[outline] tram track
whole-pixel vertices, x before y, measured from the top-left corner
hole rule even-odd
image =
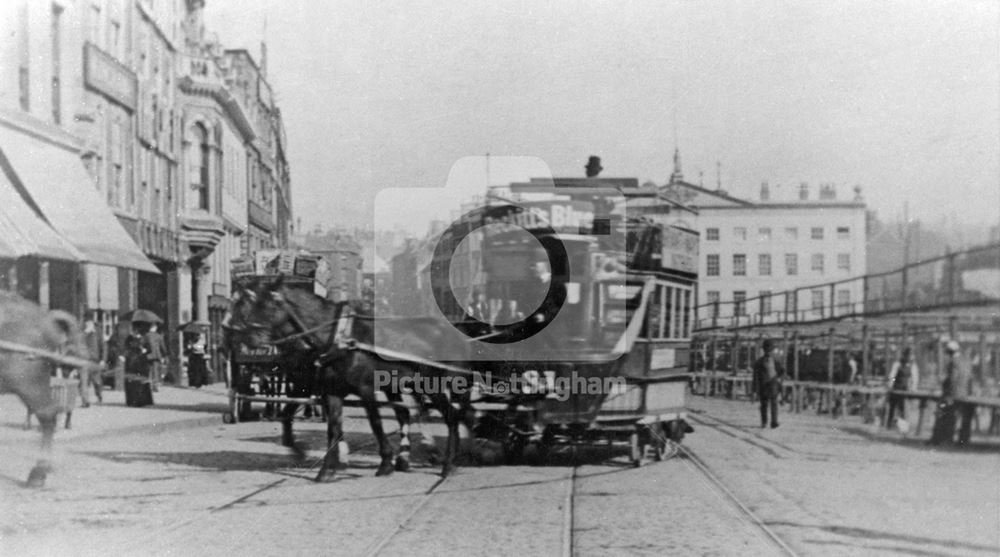
[[[385,536],[381,538],[367,550],[363,553],[367,557],[374,557],[380,554],[383,549],[401,532],[402,532],[418,512],[423,509],[436,493],[438,488],[447,481],[448,477],[440,477],[423,494],[419,499],[406,513]]]
[[[574,465],[567,483],[567,487],[563,502],[563,521],[561,555],[564,557],[572,557],[574,554],[574,545],[573,541],[575,517],[575,501],[577,484],[578,466]]]
[[[280,487],[291,479],[311,480],[298,474],[292,475],[286,473],[272,472],[286,476],[264,485],[260,485],[220,504],[192,512],[184,519],[154,530],[140,540],[133,540],[129,542],[130,548],[134,542],[138,546],[148,548],[161,547],[183,537],[185,528],[196,524],[203,527],[207,521],[218,520],[225,515],[225,511],[233,509],[264,493]],[[321,456],[313,459],[306,469],[307,475],[316,470],[326,456],[326,452]],[[374,447],[378,441],[374,439],[369,439],[357,446],[356,451]],[[399,433],[397,429],[386,433],[390,436]]]
[[[698,424],[711,428],[727,436],[743,442],[763,451],[773,458],[780,459],[786,458],[785,453],[799,453],[795,449],[787,445],[766,437],[758,432],[752,431],[746,428],[706,414],[692,414],[688,417]]]
[[[717,494],[722,501],[727,504],[770,545],[774,547],[780,554],[792,557],[799,555],[787,543],[743,502],[739,498],[711,469],[695,452],[688,447],[682,445],[678,445],[680,455],[684,456],[681,460],[701,478],[708,489]]]

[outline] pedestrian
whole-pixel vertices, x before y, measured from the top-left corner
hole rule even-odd
[[[944,443],[949,444],[953,442],[956,425],[956,407],[955,398],[959,393],[959,388],[961,380],[961,373],[959,368],[958,355],[960,347],[957,341],[952,340],[947,343],[945,349],[947,356],[947,360],[945,364],[945,373],[941,388],[941,397],[937,409],[935,422],[930,443],[935,445]]]
[[[167,350],[163,336],[158,330],[157,324],[151,324],[149,331],[144,335],[144,340],[147,351],[147,359],[149,360],[150,376],[153,391],[158,391],[158,386],[163,381],[162,371],[167,355]]]
[[[505,325],[515,323],[522,321],[525,317],[524,313],[519,310],[517,304],[517,300],[508,300],[506,305],[495,318],[498,324]]]
[[[106,357],[102,335],[97,331],[94,320],[89,318],[85,320],[83,332],[85,345],[88,353],[86,359],[95,363],[95,368],[84,367],[80,368],[79,394],[81,399],[81,406],[85,408],[90,407],[89,395],[90,385],[93,385],[98,403],[103,403],[102,395],[103,379],[102,371],[106,368],[104,361]]]
[[[912,352],[910,347],[904,347],[899,360],[894,362],[888,377],[887,386],[889,390],[888,413],[885,427],[892,427],[895,423],[894,418],[906,421],[906,400],[903,392],[916,390],[918,382],[918,369],[912,358]]]
[[[144,338],[146,330],[145,326],[137,323],[133,325],[133,328],[125,342],[125,371],[127,375],[134,376],[133,379],[148,379],[149,375],[149,361],[147,356],[148,350]]]
[[[189,342],[186,348],[186,353],[188,357],[188,368],[189,386],[199,388],[207,384],[206,349],[204,335],[201,333],[197,333],[193,340]]]
[[[848,384],[855,384],[858,379],[858,363],[854,353],[849,353],[847,365],[848,364],[849,373]]]
[[[485,293],[475,288],[472,298],[473,302],[467,309],[468,315],[477,320],[484,323],[493,323],[493,314],[487,301]]]
[[[754,362],[753,369],[753,378],[754,390],[758,395],[760,402],[761,427],[765,429],[768,425],[768,417],[770,409],[770,427],[775,428],[779,427],[778,419],[778,405],[781,388],[781,382],[784,375],[784,369],[776,353],[776,349],[771,340],[765,339],[762,346],[763,355]]]

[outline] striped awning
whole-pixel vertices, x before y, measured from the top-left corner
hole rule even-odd
[[[57,260],[80,261],[85,258],[82,253],[44,221],[40,214],[17,192],[6,176],[0,173],[0,258],[15,259],[22,257],[31,256]]]

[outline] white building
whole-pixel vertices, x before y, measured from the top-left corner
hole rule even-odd
[[[772,200],[766,181],[761,187],[760,200],[754,201],[734,198],[721,189],[711,190],[684,182],[677,169],[666,189],[679,200],[698,209],[700,238],[698,306],[702,323],[715,316],[728,322],[732,316],[746,316],[757,322],[779,321],[797,313],[800,319],[817,319],[830,316],[834,308],[838,315],[851,312],[863,298],[863,284],[860,280],[840,282],[866,273],[865,205],[857,187],[851,200],[838,200],[835,187],[829,184],[821,185],[818,197],[812,198],[807,184],[801,184],[797,200]]]

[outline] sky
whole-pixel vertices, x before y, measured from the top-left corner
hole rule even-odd
[[[267,74],[281,107],[288,136],[294,211],[306,227],[373,223],[377,193],[386,188],[434,188],[487,181],[485,171],[460,176],[453,168],[485,167],[465,157],[523,157],[537,162],[490,173],[491,183],[528,178],[517,173],[547,168],[555,176],[581,176],[589,155],[601,156],[604,177],[632,177],[664,184],[672,171],[674,148],[679,147],[685,180],[748,198],[756,197],[763,179],[771,185],[772,197],[793,199],[800,182],[837,184],[840,198],[853,198],[853,187],[860,184],[867,204],[886,219],[898,218],[907,203],[910,217],[934,222],[945,216],[965,223],[1000,223],[1000,13],[995,1],[814,2],[730,1],[500,2],[402,1],[208,0],[204,21],[227,48],[247,48],[259,56],[260,40],[267,39]],[[410,227],[445,214],[449,194],[400,196],[392,211],[379,211],[377,228]]]

